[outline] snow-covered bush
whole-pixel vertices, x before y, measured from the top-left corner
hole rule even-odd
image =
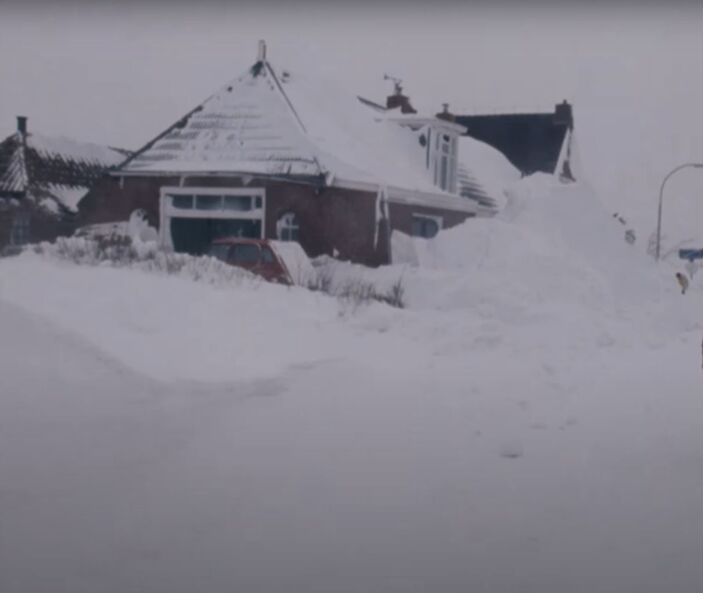
[[[365,273],[372,272],[371,268],[347,262],[342,262],[328,256],[322,256],[311,261],[316,271],[316,278],[307,285],[310,290],[319,291],[337,297],[346,305],[351,305],[355,308],[374,301],[384,303],[397,308],[405,308],[405,288],[401,277],[391,284],[384,282],[377,283],[373,279],[373,274],[368,277]]]
[[[68,261],[81,265],[128,267],[150,272],[178,275],[216,285],[238,283],[244,280],[252,282],[261,282],[260,278],[241,268],[235,267],[209,256],[195,256],[162,250],[156,242],[135,240],[126,235],[113,235],[92,237],[71,237],[59,238],[53,243],[42,243],[31,246],[30,250],[35,253]]]
[[[361,279],[356,279],[347,281],[334,291],[330,293],[355,309],[362,305],[367,304],[374,301],[384,303],[397,308],[404,308],[405,304],[403,299],[404,293],[403,285],[400,280],[395,284],[386,292],[379,292],[375,286],[370,282],[365,281]]]
[[[78,265],[127,267],[148,272],[182,276],[195,281],[200,281],[215,285],[239,284],[243,281],[254,283],[265,282],[262,278],[238,267],[230,265],[210,256],[196,256],[164,250],[155,241],[142,241],[123,234],[116,233],[91,237],[62,237],[51,243],[44,242],[30,246],[26,250],[41,255],[68,261]],[[332,267],[320,267],[308,281],[306,288],[338,298],[345,308],[354,308],[373,302],[381,302],[397,308],[404,308],[404,288],[400,279],[387,289],[379,289],[374,283],[358,278],[347,278],[338,284],[333,282]]]

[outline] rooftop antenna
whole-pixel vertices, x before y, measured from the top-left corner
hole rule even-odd
[[[402,94],[402,79],[397,77],[392,76],[388,74],[384,74],[383,80],[389,80],[393,81],[394,85],[394,89],[395,93],[399,95]]]
[[[259,40],[258,45],[258,51],[257,62],[262,62],[266,60],[266,42],[263,40]]]

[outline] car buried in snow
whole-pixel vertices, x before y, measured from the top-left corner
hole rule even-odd
[[[211,244],[208,254],[228,264],[242,268],[262,277],[268,281],[288,285],[307,285],[314,276],[315,272],[306,254],[298,243],[236,237],[225,237],[214,240]]]

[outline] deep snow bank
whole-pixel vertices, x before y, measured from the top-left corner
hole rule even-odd
[[[53,252],[0,261],[0,297],[39,314],[79,334],[130,367],[164,380],[228,381],[276,375],[295,365],[333,358],[372,359],[380,352],[392,352],[401,361],[417,356],[440,356],[460,362],[466,355],[489,352],[512,361],[559,361],[566,368],[574,358],[602,348],[631,348],[643,343],[656,349],[687,334],[690,341],[701,342],[701,282],[699,278],[683,298],[669,271],[655,266],[621,239],[618,228],[584,187],[561,185],[546,175],[518,181],[500,218],[476,219],[442,233],[432,241],[405,239],[414,251],[415,265],[400,264],[372,269],[327,259],[316,262],[318,273],[333,294],[344,294],[347,286],[371,287],[379,294],[389,294],[395,285],[402,286],[408,311],[398,311],[379,304],[347,303],[308,290],[270,285],[246,273],[213,260],[175,256],[172,263],[185,263],[176,276],[168,275],[169,261],[147,254],[126,268],[60,263]],[[95,264],[92,253],[86,253],[87,262]]]
[[[631,299],[649,295],[658,290],[656,264],[624,241],[621,227],[617,226],[586,183],[562,184],[553,177],[545,174],[536,174],[522,180],[509,189],[507,206],[498,217],[539,235],[551,243],[552,249],[561,251],[572,260],[574,268],[588,268],[603,275],[616,296]]]
[[[433,240],[415,239],[394,233],[395,265],[373,270],[329,260],[320,262],[322,269],[341,283],[357,276],[382,286],[402,277],[407,285],[410,307],[448,309],[471,308],[484,301],[505,301],[522,308],[553,303],[567,303],[592,309],[636,308],[646,303],[676,295],[677,287],[670,269],[656,266],[651,260],[624,241],[621,228],[614,223],[587,185],[561,183],[550,175],[536,174],[507,186],[507,205],[497,217],[488,219],[471,219],[459,226],[443,231]],[[692,283],[692,290],[701,292],[701,276]]]
[[[252,277],[221,277],[206,266],[174,275],[131,267],[79,265],[30,253],[0,261],[0,298],[23,307],[84,338],[124,364],[152,377],[166,381],[189,380],[215,382],[272,377],[298,364],[350,355],[350,349],[361,348],[355,339],[340,340],[341,328],[337,321],[341,311],[336,299],[301,288],[273,285]]]

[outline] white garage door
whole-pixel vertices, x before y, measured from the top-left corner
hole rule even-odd
[[[242,189],[186,187],[163,187],[161,191],[160,208],[160,237],[163,245],[178,252],[185,252],[197,255],[207,252],[213,240],[226,237],[264,238],[265,202],[265,192],[263,188],[246,188]]]

